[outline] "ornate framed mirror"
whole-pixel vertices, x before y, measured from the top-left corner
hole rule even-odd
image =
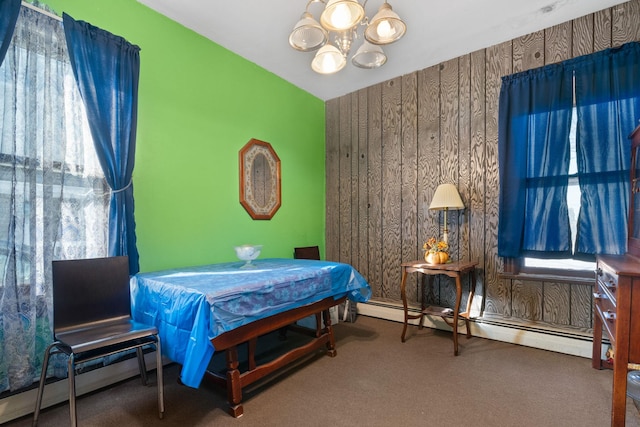
[[[239,151],[240,203],[254,220],[268,220],[273,217],[281,205],[281,177],[280,160],[270,144],[256,139],[252,139]]]

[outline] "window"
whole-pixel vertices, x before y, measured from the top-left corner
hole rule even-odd
[[[581,197],[578,175],[576,142],[577,112],[575,106],[572,110],[570,131],[569,135],[570,147],[570,154],[569,171],[567,193],[567,204],[572,240],[572,247],[575,247],[577,232],[577,228],[578,216],[580,211]],[[521,261],[520,271],[524,272],[541,273],[558,273],[562,272],[571,275],[580,275],[581,272],[588,272],[590,277],[595,268],[595,262],[574,259],[570,257],[559,259],[547,259],[524,256]]]
[[[106,256],[108,245],[108,222],[109,190],[96,156],[83,107],[69,61],[61,22],[31,9],[22,7],[7,56],[0,67],[0,198],[0,272],[3,278],[0,288],[0,345],[4,352],[0,360],[0,392],[22,388],[37,380],[44,348],[50,343],[52,326],[50,274],[52,260]]]
[[[621,254],[626,252],[630,154],[628,136],[640,116],[640,95],[636,92],[640,82],[640,43],[629,43],[618,48],[610,49],[537,69],[504,77],[500,94],[499,119],[500,203],[498,233],[498,254],[505,258],[506,271],[516,273],[524,269],[528,272],[566,272],[570,263],[579,270],[592,269],[590,264],[579,264],[578,260],[593,260],[597,254]],[[555,262],[562,269],[552,271]]]

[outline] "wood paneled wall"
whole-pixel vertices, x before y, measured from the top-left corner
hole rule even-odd
[[[450,244],[453,258],[478,259],[480,263],[477,297],[474,303],[474,314],[543,322],[586,329],[591,327],[591,290],[588,285],[565,282],[548,282],[502,278],[503,264],[497,254],[498,186],[498,100],[502,76],[640,40],[640,0],[629,2],[497,45],[446,61],[439,64],[326,102],[326,258],[351,264],[366,277],[373,289],[374,298],[399,301],[400,263],[423,257],[422,244],[430,237],[440,236],[443,223],[442,212],[427,210],[434,192],[439,183],[452,182],[459,188],[466,209],[449,212]],[[427,297],[438,304],[453,305],[454,287],[443,277]],[[412,285],[408,286],[410,300],[417,301],[417,278],[412,278]]]

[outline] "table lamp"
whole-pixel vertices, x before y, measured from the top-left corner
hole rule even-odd
[[[431,210],[444,210],[444,220],[443,241],[448,243],[448,224],[447,213],[449,209],[464,209],[464,205],[458,192],[455,185],[449,183],[447,184],[442,184],[438,186],[435,192],[429,208]]]

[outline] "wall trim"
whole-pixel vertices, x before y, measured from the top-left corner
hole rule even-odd
[[[588,334],[573,333],[559,328],[543,327],[499,320],[477,318],[470,321],[471,331],[473,336],[567,354],[591,359],[592,349],[592,336]],[[396,304],[387,302],[372,300],[365,304],[358,304],[358,314],[403,323],[404,319],[404,313],[401,303]],[[439,318],[428,316],[424,320],[424,326],[436,329],[449,331],[453,329]],[[414,314],[419,313],[419,308],[410,306],[409,310]],[[418,325],[418,319],[408,321],[410,325]],[[609,344],[603,343],[602,356]],[[398,327],[398,337],[399,341],[402,328]],[[464,325],[459,331],[465,332]]]
[[[139,375],[138,360],[134,357],[102,368],[92,370],[86,373],[76,375],[76,397]],[[37,387],[32,389],[0,399],[0,424],[28,415],[33,413],[37,395]],[[68,383],[66,379],[58,381],[45,385],[42,404],[43,409],[47,407],[68,401]],[[148,371],[155,369],[156,365],[155,351],[144,355]],[[156,386],[151,373],[149,386]],[[40,418],[46,418],[46,414],[41,413]],[[78,406],[83,404],[79,401]]]

